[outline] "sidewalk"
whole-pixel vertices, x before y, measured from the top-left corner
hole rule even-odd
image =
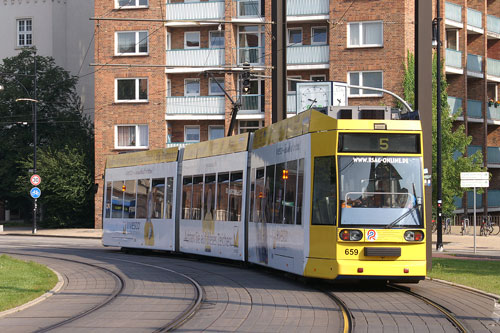
[[[69,229],[38,229],[36,234],[32,234],[32,229],[28,227],[4,227],[4,231],[0,233],[0,235],[11,235],[30,236],[53,237],[80,238],[101,239],[102,235],[102,229],[79,229],[75,228]]]

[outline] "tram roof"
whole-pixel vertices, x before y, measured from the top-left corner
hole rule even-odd
[[[243,134],[206,141],[188,145],[184,149],[183,160],[188,160],[207,157],[214,156],[229,154],[234,153],[245,151],[248,149],[248,145],[249,133],[243,133]]]
[[[106,165],[106,169],[131,166],[142,165],[155,164],[160,163],[173,162],[177,161],[178,155],[178,147],[174,147],[172,148],[167,148],[122,154],[112,155],[107,156]]]
[[[386,124],[386,130],[397,131],[421,131],[421,124],[419,120],[393,120],[365,119],[361,120],[343,119],[336,119],[315,110],[311,110],[300,113],[293,117],[280,121],[265,128],[255,131],[252,148],[255,149],[276,143],[287,139],[306,134],[325,131],[344,130],[373,131],[375,124]]]

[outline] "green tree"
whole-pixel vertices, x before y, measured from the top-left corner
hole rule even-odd
[[[36,55],[35,49],[24,49],[16,56],[4,59],[0,66],[0,82],[5,88],[0,95],[0,200],[8,200],[12,210],[17,208],[28,213],[23,217],[30,220],[32,209],[32,200],[29,194],[29,169],[33,169],[33,145],[34,125],[32,102],[15,100],[19,98],[34,98],[34,61],[36,56],[37,76],[37,172],[42,176],[42,195],[38,202],[46,208],[41,226],[48,225],[52,226],[63,225],[71,221],[82,221],[81,216],[87,216],[93,208],[92,202],[93,194],[92,186],[87,185],[93,180],[93,129],[90,120],[83,115],[80,99],[75,90],[77,79],[55,63],[53,58]],[[63,189],[68,189],[74,179],[61,171],[63,167],[74,171],[81,180],[72,185],[86,198],[84,207],[76,205],[58,190],[50,190],[51,186],[59,186]],[[55,214],[51,206],[56,202],[63,206],[73,207],[73,211],[65,216]],[[91,219],[81,226],[93,225]],[[70,168],[69,162],[77,164]]]
[[[464,156],[466,151],[472,140],[472,137],[465,134],[465,129],[463,124],[457,125],[456,120],[460,113],[452,114],[449,106],[447,102],[447,85],[445,75],[441,71],[441,81],[442,85],[441,94],[441,122],[442,144],[441,156],[442,162],[442,188],[443,214],[447,215],[451,215],[456,208],[454,204],[454,197],[463,197],[464,192],[460,185],[460,172],[486,171],[482,166],[483,157],[480,151],[470,156]],[[432,84],[433,88],[432,103],[432,158],[433,162],[432,175],[432,192],[433,212],[435,212],[437,199],[437,176],[436,172],[437,150],[437,88],[436,80],[437,78],[437,57],[434,55],[432,72],[433,74]],[[414,55],[408,51],[408,57],[403,80],[403,85],[404,97],[411,105],[415,105],[414,100],[415,76],[414,78],[415,62]],[[420,110],[420,112],[425,112],[425,110]]]

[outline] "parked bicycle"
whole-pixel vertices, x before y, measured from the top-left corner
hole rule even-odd
[[[461,234],[463,235],[467,235],[469,230],[469,219],[467,218],[462,218]]]
[[[483,217],[480,228],[480,234],[481,236],[496,235],[500,232],[500,227],[493,224],[492,221],[491,216],[486,217],[488,218]]]

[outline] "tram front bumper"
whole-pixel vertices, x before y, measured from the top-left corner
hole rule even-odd
[[[337,278],[368,278],[372,277],[377,278],[387,278],[389,279],[394,277],[401,278],[407,277],[410,278],[425,278],[426,274],[426,260],[416,260],[410,261],[396,260],[392,261],[386,260],[337,260],[338,270],[338,274]]]

